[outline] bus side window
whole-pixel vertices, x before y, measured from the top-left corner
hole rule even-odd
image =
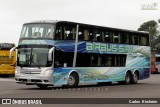
[[[119,43],[122,44],[122,33],[120,31],[119,36]]]
[[[94,29],[96,30],[93,30],[93,35],[94,33],[93,38],[94,36],[94,41],[99,42],[101,42],[101,33],[98,29]]]
[[[65,52],[64,54],[63,52],[64,62],[62,62],[67,64],[67,67],[72,67],[73,62],[73,58],[74,54],[73,52]]]
[[[131,41],[132,39],[132,44],[135,45],[139,45],[139,37],[137,35],[133,34],[132,37]]]
[[[61,26],[57,26],[55,36],[55,40],[62,40],[63,38],[63,27]]]
[[[112,65],[112,58],[113,57],[110,56],[106,57],[107,63],[106,62],[107,66],[111,67]]]
[[[115,59],[115,66],[119,66],[118,67],[122,65],[121,61],[120,57],[121,59],[121,55],[117,56],[116,54]]]
[[[156,57],[156,62],[160,62],[160,57]]]
[[[81,29],[80,27],[78,34],[78,40],[84,40],[84,29]]]
[[[90,62],[91,60],[90,64],[92,67],[96,67],[98,64],[98,56],[94,55],[92,55],[91,58]]]
[[[114,43],[120,43],[120,37],[118,33],[114,33],[114,37],[113,35],[114,39]]]
[[[55,59],[54,64],[55,62],[54,66],[57,67],[63,67],[63,63],[64,57],[63,56],[63,52],[56,50],[55,53],[55,57],[54,61]]]
[[[120,60],[120,64],[123,66],[125,66],[126,62],[126,55],[121,55]]]
[[[122,42],[121,43],[125,44],[129,44],[129,35],[126,33],[121,33],[121,40]]]
[[[102,58],[102,66],[105,67],[110,67],[111,65],[112,60],[110,56],[108,55],[109,56],[103,55]]]
[[[76,38],[75,37],[76,32],[75,27],[71,26],[65,26],[64,29],[64,39],[68,40],[72,40]]]
[[[110,43],[110,38],[111,40],[109,33],[110,32],[105,32],[104,35],[105,42]]]
[[[98,66],[100,67],[102,64],[102,58],[99,54],[98,59]]]
[[[88,36],[89,32],[88,30],[84,30],[84,40],[89,40],[89,34]]]
[[[123,33],[115,32],[114,31],[113,38],[114,43],[122,43],[122,34]]]
[[[114,41],[114,32],[111,32],[109,33],[110,37],[110,42],[113,43]]]
[[[92,30],[89,30],[88,36],[89,34],[89,39],[90,41],[94,41],[94,36]]]
[[[140,36],[140,45],[147,46],[148,45],[148,41],[147,36]]]
[[[113,55],[111,56],[112,58],[112,66],[118,66],[116,67],[125,66],[126,60],[126,55]]]

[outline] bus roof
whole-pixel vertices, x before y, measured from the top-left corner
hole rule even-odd
[[[106,28],[111,30],[122,31],[122,32],[125,31],[123,32],[137,33],[145,34],[149,34],[149,32],[145,31],[137,31],[125,29],[116,28],[110,27],[101,26],[89,24],[79,23],[70,21],[66,21],[54,20],[36,20],[38,21],[34,21],[27,23],[24,24],[30,24],[43,23],[50,23],[54,24],[62,22],[60,23],[68,23],[77,24],[85,26],[93,26],[97,28]]]

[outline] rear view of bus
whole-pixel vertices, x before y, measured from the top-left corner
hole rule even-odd
[[[15,73],[15,69],[16,57],[16,51],[13,51],[12,56],[12,58],[7,57],[9,56],[9,52],[11,48],[15,47],[15,44],[9,43],[0,43],[0,75],[11,75]]]

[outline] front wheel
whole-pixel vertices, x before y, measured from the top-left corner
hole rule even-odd
[[[68,84],[67,87],[72,88],[77,87],[79,82],[79,78],[77,74],[78,73],[71,73],[68,80]]]

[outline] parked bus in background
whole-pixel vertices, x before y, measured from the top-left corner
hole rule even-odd
[[[145,32],[141,32],[121,29],[99,26],[92,25],[72,22],[66,21],[34,21],[36,22],[24,23],[18,45],[18,47],[11,48],[10,55],[14,49],[18,49],[17,60],[17,71],[16,69],[15,79],[17,83],[25,84],[30,85],[34,84],[41,88],[45,88],[48,86],[59,86],[76,87],[82,83],[91,83],[106,84],[114,82],[117,82],[121,84],[128,84],[132,83],[135,84],[139,80],[145,79],[150,77],[150,49],[149,34]]]
[[[160,73],[160,54],[156,54],[155,52],[152,52],[151,61],[151,73]]]
[[[156,53],[155,52],[151,52],[151,72],[152,74],[156,72],[156,68],[155,70],[156,66],[156,55],[155,57]]]
[[[12,56],[12,58],[7,57],[9,56],[9,52],[11,48],[15,47],[15,44],[9,43],[0,43],[0,75],[10,75],[15,74],[15,70],[16,60],[16,51],[13,51]]]

